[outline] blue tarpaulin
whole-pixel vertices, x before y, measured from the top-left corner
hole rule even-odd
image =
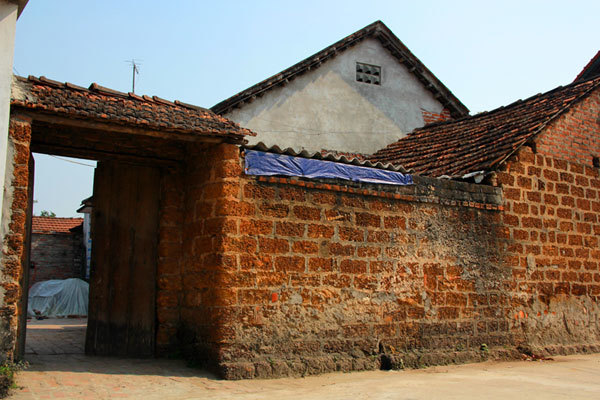
[[[270,176],[274,175],[302,177],[317,179],[343,179],[353,181],[381,184],[404,185],[413,185],[412,176],[398,172],[321,160],[250,150],[245,150],[245,172],[249,175],[257,175]]]

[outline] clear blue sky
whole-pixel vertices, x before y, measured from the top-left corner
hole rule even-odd
[[[378,19],[383,21],[426,66],[474,113],[495,108],[519,99],[569,83],[600,48],[599,30],[600,1],[503,1],[494,3],[481,1],[310,1],[296,2],[274,1],[221,1],[181,0],[177,1],[131,0],[30,0],[18,23],[14,66],[16,74],[41,76],[86,86],[93,82],[122,91],[131,91],[131,68],[125,61],[133,58],[141,60],[140,74],[136,81],[136,92],[208,107],[280,71]],[[91,194],[93,169],[41,155],[36,157],[35,212],[45,209],[54,211],[60,216],[73,216],[80,200]]]

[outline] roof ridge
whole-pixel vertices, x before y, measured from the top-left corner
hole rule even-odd
[[[490,115],[510,108],[520,104],[526,103],[545,96],[549,96],[558,91],[568,89],[575,86],[588,84],[591,81],[598,79],[599,82],[593,85],[594,86],[600,84],[600,76],[598,76],[582,81],[575,81],[569,84],[556,87],[546,92],[534,94],[524,99],[518,99],[510,103],[491,110],[485,111],[472,115],[468,115],[457,119],[453,119],[435,122],[413,130],[407,134],[407,137],[416,132],[439,126],[453,124],[463,121],[476,119],[485,117]]]
[[[184,139],[215,136],[232,143],[244,143],[244,136],[256,136],[254,132],[207,109],[176,101],[172,102],[161,98],[122,92],[93,83],[87,88],[67,82],[61,82],[49,79],[43,76],[37,77],[30,75],[26,78],[13,74],[13,84],[11,88],[10,106],[37,111],[44,114],[55,113],[64,116],[71,116],[123,125],[163,130],[174,137]]]
[[[276,85],[290,75],[295,75],[299,71],[293,71],[297,68],[303,67],[305,63],[313,62],[313,64],[319,63],[319,67],[330,51],[336,52],[340,50],[341,44],[348,40],[350,41],[345,47],[350,47],[357,42],[363,39],[363,36],[370,32],[377,24],[384,24],[378,20],[324,48],[277,73],[235,94],[211,107],[214,112],[220,113],[232,107],[236,104],[243,103],[245,99],[251,96],[250,93],[256,92],[259,87],[272,81],[274,82],[258,92],[263,92]],[[353,36],[357,36],[354,41],[349,39]],[[310,69],[311,65],[307,65],[309,71]],[[238,101],[234,98],[240,98]],[[228,104],[230,102],[233,104]]]
[[[382,21],[378,20],[345,37],[276,74],[265,79],[212,106],[211,110],[219,114],[226,112],[253,100],[274,87],[285,84],[315,67],[319,67],[325,61],[372,35],[381,42],[382,46],[393,56],[409,66],[410,72],[416,75],[426,89],[439,95],[439,101],[456,116],[468,113],[468,108],[457,98],[453,94],[401,41]]]
[[[49,216],[39,216],[33,215],[32,218],[44,218],[57,220],[58,219],[83,219],[83,217],[63,217],[53,216],[55,217]]]
[[[531,142],[551,124],[600,88],[600,76],[558,87],[544,93],[540,93],[487,112],[457,120],[436,124],[431,124],[413,131],[408,135],[392,143],[369,156],[369,160],[389,162],[415,169],[418,173],[434,175],[444,174],[457,175],[470,172],[476,169],[494,170],[507,161],[523,146]]]
[[[62,82],[50,79],[44,76],[37,77],[33,75],[30,75],[26,78],[16,75],[18,80],[29,81],[36,83],[40,83],[58,88],[65,88],[84,92],[99,93],[110,96],[113,96],[147,102],[153,102],[176,107],[182,107],[197,111],[212,112],[212,110],[199,106],[182,102],[178,100],[171,101],[157,96],[139,95],[132,92],[123,92],[110,88],[106,87],[94,82],[87,88],[68,82]]]
[[[588,63],[586,65],[576,77],[574,80],[574,82],[578,81],[582,76],[586,74],[587,70],[598,60],[600,60],[600,49],[596,54],[596,55],[592,57]]]
[[[500,166],[507,160],[526,143],[532,138],[537,136],[542,130],[557,118],[564,113],[581,100],[589,95],[593,91],[600,86],[600,76],[595,77],[578,83],[583,85],[595,80],[598,80],[581,94],[577,96],[552,115],[535,130],[527,135],[526,136],[524,141],[502,159],[496,163],[491,164]],[[578,86],[573,84],[577,82],[573,82],[572,84],[564,86],[564,88],[568,88],[572,86]],[[553,90],[544,94],[553,92],[555,91]]]

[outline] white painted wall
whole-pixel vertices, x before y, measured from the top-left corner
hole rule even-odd
[[[8,128],[10,113],[10,97],[13,71],[13,63],[16,23],[18,15],[18,5],[14,3],[4,0],[0,0],[0,180],[3,184],[2,194],[0,198],[0,241],[2,244],[7,228],[8,220],[5,216],[3,204],[5,195],[6,186],[5,182],[6,178],[6,167],[8,151]]]
[[[354,47],[347,50],[313,70],[302,75],[283,86],[270,90],[263,96],[224,115],[257,133],[257,137],[250,138],[251,145],[260,141],[270,146],[291,147],[298,150],[318,151],[322,149],[370,154],[397,140],[414,129],[424,125],[422,110],[439,113],[443,107],[406,68],[387,52],[376,39],[367,39]],[[382,67],[382,84],[379,86],[356,81],[356,61]]]
[[[87,207],[86,211],[81,211],[84,215],[83,230],[83,238],[85,250],[85,262],[86,266],[85,271],[85,278],[88,279],[90,278],[91,254],[92,249],[91,228],[91,207]]]

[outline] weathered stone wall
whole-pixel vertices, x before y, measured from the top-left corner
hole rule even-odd
[[[511,320],[511,330],[519,343],[550,353],[600,349],[600,250],[599,246],[600,226],[600,184],[599,169],[593,166],[593,157],[600,155],[600,127],[597,120],[600,107],[600,94],[593,94],[566,114],[548,126],[532,146],[523,147],[516,156],[497,174],[496,183],[503,188],[505,199],[503,221],[506,237],[510,242],[506,249],[508,264],[512,270],[513,314]]]
[[[67,234],[63,233],[48,234],[32,233],[31,238],[31,250],[30,263],[35,266],[30,269],[29,282],[29,286],[42,281],[53,279],[62,279],[75,278],[84,279],[84,256],[83,237],[82,233],[75,232]]]
[[[535,143],[521,148],[490,181],[502,189],[415,177],[415,185],[403,188],[245,176],[232,148],[221,161],[215,152],[202,156],[204,178],[218,185],[208,190],[206,185],[192,208],[202,236],[188,230],[195,243],[183,253],[191,255],[186,265],[195,268],[185,292],[198,303],[190,309],[190,326],[198,326],[191,315],[203,319],[204,357],[211,357],[226,378],[240,378],[306,374],[337,370],[353,370],[404,365],[410,366],[480,359],[489,351],[514,355],[516,350],[552,353],[600,350],[600,251],[597,244],[600,233],[600,180],[594,159],[600,154],[597,116],[598,98],[595,94],[546,127]]]
[[[222,250],[229,247],[227,236],[230,232],[237,232],[237,216],[244,212],[228,199],[237,196],[242,171],[239,158],[239,150],[237,146],[224,144],[190,149],[190,154],[183,180],[183,187],[185,191],[182,252],[181,266],[182,286],[180,301],[180,320],[178,339],[183,348],[186,357],[195,358],[198,363],[204,363],[215,366],[220,358],[220,346],[232,333],[227,322],[232,316],[229,312],[230,306],[236,304],[236,287],[235,280],[243,278],[237,274],[237,254],[226,253]]]
[[[595,162],[598,152],[597,96],[593,95],[547,127],[534,143],[522,148],[490,181],[497,187],[415,177],[415,186],[397,187],[244,175],[239,147],[227,144],[191,148],[186,168],[165,170],[162,182],[157,293],[157,351],[162,355],[182,349],[185,355],[217,367],[226,378],[264,377],[432,364],[482,359],[489,351],[508,352],[520,345],[549,353],[598,350],[600,335],[598,298],[600,291],[600,179]],[[10,166],[11,186],[5,190],[5,204],[12,205],[3,250],[0,312],[2,356],[9,359],[15,347],[25,232],[30,126],[26,120],[12,118],[9,152],[15,161]]]
[[[25,244],[28,197],[29,163],[30,154],[29,149],[31,133],[31,126],[28,120],[14,116],[10,119],[8,145],[8,159],[6,171],[6,185],[4,189],[4,199],[2,219],[2,223],[8,225],[2,230],[5,234],[2,245],[2,256],[0,268],[0,360],[13,359],[18,332],[19,308],[19,302],[24,284],[21,265],[23,264],[26,254]]]
[[[178,338],[178,331],[180,324],[180,309],[183,297],[182,288],[182,260],[183,228],[185,219],[184,210],[184,200],[185,196],[184,175],[185,171],[181,169],[164,170],[162,174],[159,225],[157,276],[157,297],[156,301],[157,317],[156,350],[158,355],[171,356],[178,352],[179,347]]]
[[[396,188],[383,185],[352,186],[276,178],[257,178],[244,176],[236,147],[229,146],[197,156],[198,168],[189,178],[199,186],[188,184],[187,229],[184,235],[184,304],[181,321],[196,336],[188,337],[201,358],[212,358],[226,378],[245,378],[317,373],[326,371],[373,369],[384,363],[402,363],[412,366],[478,358],[482,347],[512,343],[509,330],[510,298],[505,291],[512,272],[502,267],[501,202],[500,192],[492,187],[418,178],[415,186]]]

